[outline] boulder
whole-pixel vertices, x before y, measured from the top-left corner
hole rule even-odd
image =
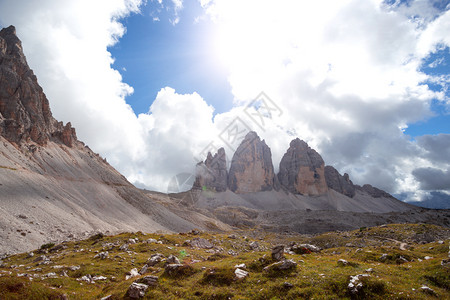
[[[145,284],[149,286],[156,286],[158,283],[158,277],[156,276],[144,276],[137,281],[140,283],[141,283]]]
[[[266,145],[265,141],[260,139],[258,135],[252,131],[247,134],[235,152],[232,159],[228,179],[228,188],[232,191],[239,194],[275,190],[279,190],[279,184],[274,172],[270,148]]]
[[[266,272],[287,271],[292,271],[296,269],[297,263],[290,259],[286,259],[278,262],[276,262],[267,266],[263,269]]]
[[[271,255],[273,260],[279,261],[285,258],[284,255],[284,245],[277,245],[273,247]]]
[[[248,276],[249,273],[246,271],[239,268],[236,268],[235,273],[237,279],[242,279]]]
[[[165,259],[165,256],[163,254],[157,253],[155,254],[154,254],[147,260],[146,264],[149,266],[154,266],[160,262],[161,262],[164,257]]]
[[[314,245],[308,244],[300,244],[298,245],[294,244],[294,245],[290,247],[290,251],[291,251],[297,254],[304,254],[317,253],[321,251],[320,248]]]
[[[140,283],[133,282],[130,286],[127,291],[127,296],[132,299],[138,299],[144,297],[146,292],[148,288],[148,285]]]
[[[325,171],[324,162],[321,156],[314,150],[309,147],[307,143],[297,138],[290,142],[290,146],[287,151],[281,159],[278,177],[280,184],[291,193],[312,196],[321,195],[326,193],[328,189],[325,177]]]
[[[137,269],[138,268],[134,268],[128,272],[126,272],[125,280],[127,280],[133,277],[135,277],[139,275],[139,273]]]
[[[180,264],[180,260],[176,257],[173,255],[171,255],[167,258],[166,263],[171,264]]]
[[[214,247],[214,245],[209,241],[203,238],[193,238],[193,239],[185,241],[186,244],[190,246],[195,248],[206,249],[210,249]]]

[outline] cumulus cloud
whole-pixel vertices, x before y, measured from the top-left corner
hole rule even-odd
[[[444,171],[436,168],[417,168],[412,173],[417,179],[420,183],[421,189],[428,190],[450,190],[450,169]]]
[[[370,183],[393,193],[408,193],[413,198],[429,187],[442,187],[442,183],[429,181],[426,176],[440,172],[448,177],[449,137],[445,135],[419,137],[414,142],[402,132],[410,124],[431,116],[430,100],[448,101],[441,92],[432,91],[425,82],[439,81],[444,90],[449,85],[448,79],[429,76],[421,71],[424,60],[443,46],[450,46],[450,10],[437,6],[435,1],[384,1],[378,0],[312,1],[200,0],[206,15],[218,24],[211,52],[227,69],[235,103],[230,111],[214,115],[214,108],[197,93],[179,94],[171,87],[162,87],[155,100],[149,98],[149,112],[136,116],[125,100],[134,89],[123,82],[120,73],[111,67],[113,60],[107,47],[119,42],[125,31],[120,19],[138,11],[144,0],[90,1],[86,0],[68,1],[47,0],[43,1],[5,0],[0,3],[0,21],[3,26],[14,24],[23,43],[25,53],[49,99],[56,119],[74,123],[80,138],[103,156],[134,183],[165,192],[170,179],[177,174],[194,170],[196,159],[204,159],[205,151],[224,146],[229,159],[239,140],[229,141],[230,125],[240,122],[248,130],[256,130],[271,148],[275,171],[292,138],[299,137],[322,154],[326,163],[337,167],[341,173],[348,172],[355,183]],[[245,108],[263,90],[281,110],[260,126],[251,116],[255,108]],[[184,4],[182,0],[158,1],[160,7],[172,5],[174,13],[173,24],[177,23]]]
[[[431,166],[430,155],[421,143],[416,143],[402,133],[408,125],[431,116],[430,103],[431,99],[443,99],[443,93],[430,90],[425,82],[437,79],[420,71],[424,59],[443,45],[449,45],[448,32],[450,11],[436,5],[435,1],[408,1],[408,5],[399,2],[365,1],[320,1],[314,2],[278,1],[276,5],[270,2],[252,1],[213,0],[202,2],[208,14],[220,25],[219,44],[230,71],[229,80],[237,102],[250,99],[258,90],[264,90],[286,110],[284,127],[318,148],[327,163],[337,166],[341,172],[348,172],[355,182],[360,184],[368,182],[394,193],[418,190],[421,182],[411,172],[418,166]],[[278,145],[284,141],[275,137],[268,141],[268,145]]]

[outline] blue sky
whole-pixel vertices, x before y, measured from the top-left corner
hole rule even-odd
[[[115,60],[114,67],[121,72],[124,81],[134,87],[134,93],[126,98],[137,114],[146,113],[161,88],[168,86],[175,88],[180,94],[197,92],[206,100],[215,107],[217,113],[229,110],[232,106],[233,97],[231,93],[231,87],[228,82],[226,69],[220,66],[212,53],[211,37],[214,33],[215,24],[209,19],[204,17],[198,20],[204,14],[198,1],[186,1],[185,7],[179,14],[180,21],[173,25],[174,13],[171,7],[163,8],[158,2],[148,2],[141,10],[140,14],[134,14],[124,19],[123,24],[127,27],[127,32],[118,43],[109,49]]]
[[[28,61],[48,97],[55,119],[74,124],[80,139],[104,157],[133,183],[139,186],[164,192],[173,177],[181,173],[193,173],[198,160],[208,150],[224,146],[229,160],[235,146],[223,138],[228,127],[239,122],[247,129],[256,130],[271,148],[275,172],[291,140],[296,137],[304,140],[321,154],[327,164],[334,166],[358,184],[368,183],[411,200],[425,199],[434,191],[450,194],[450,105],[448,88],[450,84],[450,1],[424,0],[344,0],[299,1],[295,0],[116,0],[48,0],[44,2],[21,0],[0,0],[0,26],[15,25]],[[263,91],[279,109],[277,116],[265,114],[263,127],[252,118],[260,109],[250,103]]]
[[[108,48],[115,60],[113,67],[120,71],[124,81],[134,87],[134,92],[125,99],[132,107],[136,114],[148,112],[149,107],[155,98],[160,89],[167,86],[172,87],[179,93],[198,93],[215,108],[215,113],[220,113],[231,109],[233,100],[230,84],[227,79],[228,74],[226,68],[221,67],[215,56],[211,53],[214,46],[211,40],[216,24],[206,17],[199,2],[195,1],[185,1],[183,10],[178,13],[179,21],[176,25],[173,21],[175,17],[174,9],[169,5],[165,7],[157,2],[152,1],[141,7],[141,12],[127,17],[122,20],[128,32],[121,38],[119,43]],[[409,123],[404,133],[413,137],[427,134],[450,133],[450,115],[447,107],[442,101],[432,100],[431,105],[432,115],[414,123]],[[450,53],[448,47],[443,47],[430,55],[424,60],[420,71],[426,74],[437,76],[450,74]],[[427,83],[433,91],[442,91],[444,86],[427,81]],[[432,4],[444,11],[448,1],[437,1]],[[450,97],[450,91],[446,90],[446,98]],[[408,3],[408,1],[399,1],[399,3]]]

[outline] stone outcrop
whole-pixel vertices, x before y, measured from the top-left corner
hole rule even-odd
[[[350,179],[348,174],[346,173],[342,176],[334,167],[330,166],[325,166],[325,177],[328,188],[332,189],[338,192],[351,198],[355,197],[355,187]]]
[[[325,194],[328,190],[325,178],[324,162],[321,156],[314,150],[309,147],[307,143],[297,138],[290,142],[290,146],[280,162],[280,169],[278,174],[278,178],[281,185],[290,192],[296,194],[300,194],[309,196],[313,196]]]
[[[196,179],[194,184],[194,188],[206,188],[217,192],[221,192],[226,191],[227,187],[228,175],[226,163],[226,156],[224,148],[220,148],[217,153],[213,157],[210,152],[209,152],[205,161],[197,164],[196,171]]]
[[[0,31],[0,134],[5,137],[8,141],[18,144],[23,142],[27,143],[31,141],[41,145],[46,145],[49,140],[63,143],[70,147],[77,140],[75,131],[68,122],[64,127],[63,122],[58,122],[53,118],[48,101],[33,72],[29,67],[23,54],[21,41],[17,38],[14,26],[11,26]]]
[[[273,168],[271,153],[270,148],[266,145],[265,141],[260,139],[258,135],[254,132],[249,132],[239,146],[233,156],[231,163],[228,179],[228,186],[230,190],[236,193],[248,193],[264,191],[277,190],[279,189],[279,184]]]

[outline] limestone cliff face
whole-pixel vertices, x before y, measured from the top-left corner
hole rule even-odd
[[[77,140],[75,131],[69,123],[64,126],[62,122],[57,122],[53,117],[51,113],[49,103],[33,72],[29,67],[23,54],[21,41],[17,38],[14,26],[11,26],[0,31],[0,134],[10,141],[18,144],[32,141],[40,145],[44,145],[50,140],[52,140],[63,143],[70,147]]]
[[[342,176],[334,167],[330,166],[326,166],[325,169],[325,176],[327,184],[329,188],[334,190],[351,198],[355,197],[355,187],[350,179],[348,174],[346,173]]]
[[[213,156],[209,152],[205,161],[197,164],[196,171],[196,180],[194,184],[194,188],[206,188],[218,192],[222,192],[226,191],[227,187],[228,174],[227,170],[226,161],[226,157],[224,148],[220,148],[217,153]]]
[[[281,185],[291,193],[313,196],[324,194],[328,191],[328,189],[325,178],[324,163],[323,159],[316,151],[312,149],[303,141],[297,138],[290,142],[290,146],[280,162],[280,169],[278,174],[278,178]]]
[[[249,132],[235,152],[232,159],[228,179],[228,186],[230,190],[236,193],[248,193],[264,191],[268,191],[279,188],[279,184],[275,175],[273,167],[270,148],[266,144],[264,140],[262,141],[255,132]]]

